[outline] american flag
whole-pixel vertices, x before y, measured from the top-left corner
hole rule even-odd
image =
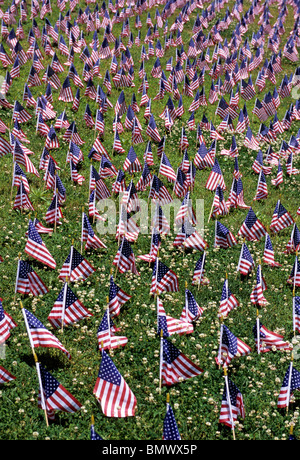
[[[254,261],[250,252],[246,244],[247,243],[243,243],[240,254],[239,263],[238,261],[237,271],[239,271],[243,276],[247,276],[253,268],[255,265]]]
[[[161,157],[161,161],[159,170],[159,174],[160,174],[168,179],[168,181],[173,182],[175,182],[176,178],[176,175],[172,166],[168,158],[165,153],[164,151]]]
[[[298,256],[296,251],[296,255],[295,259],[291,272],[287,281],[288,284],[292,284],[295,287],[299,287],[300,285],[300,261],[298,260]]]
[[[220,221],[216,221],[215,226],[215,236],[214,247],[217,247],[226,248],[235,246],[237,244],[237,240],[227,227],[219,222]]]
[[[137,403],[135,396],[118,370],[112,360],[104,350],[102,350],[102,358],[93,393],[100,404],[103,412],[107,417],[121,417],[134,416]]]
[[[279,395],[277,405],[278,409],[284,408],[288,408],[292,397],[295,390],[300,390],[300,373],[297,369],[293,367],[293,362],[291,362],[287,371],[285,375]]]
[[[68,285],[66,281],[58,296],[48,317],[49,322],[51,323],[53,327],[58,328],[64,325],[69,325],[79,321],[84,318],[94,316],[82,303],[77,297]]]
[[[204,276],[205,270],[206,251],[204,250],[200,257],[197,261],[195,267],[192,280],[192,284],[198,284],[199,286],[203,284],[209,284],[209,280],[208,278]]]
[[[0,384],[3,384],[16,379],[17,378],[13,375],[2,366],[0,366]]]
[[[264,296],[263,292],[267,289],[267,288],[264,277],[262,276],[261,265],[259,264],[257,268],[256,277],[256,284],[252,291],[250,295],[250,299],[252,303],[257,305],[264,306],[268,304],[268,302]]]
[[[157,297],[157,334],[160,335],[162,330],[163,337],[168,337],[176,333],[180,335],[192,333],[194,329],[191,323],[180,319],[176,319],[166,314],[161,298]]]
[[[18,325],[17,324],[9,314],[4,310],[2,302],[2,299],[0,299],[0,344],[3,344],[10,336],[10,330],[16,327]]]
[[[268,329],[263,325],[258,320],[253,327],[253,332],[256,344],[257,351],[262,352],[266,352],[273,351],[274,349],[291,351],[289,342],[283,340],[283,336]]]
[[[162,235],[168,234],[170,231],[170,226],[168,221],[160,205],[157,202],[156,206],[154,216],[152,220],[152,227],[155,227],[159,232]]]
[[[205,188],[209,190],[215,190],[218,185],[224,190],[226,189],[224,178],[218,161],[215,157],[214,164],[206,183]]]
[[[30,293],[35,296],[46,294],[48,291],[48,289],[40,277],[33,269],[28,262],[19,259],[18,264],[16,280],[15,287],[15,293],[19,293],[25,295],[29,295]]]
[[[126,171],[130,174],[142,171],[142,166],[139,160],[133,147],[131,146],[129,150],[126,158],[123,165],[123,169],[126,173]]]
[[[56,263],[54,259],[46,247],[34,225],[30,218],[29,220],[28,233],[28,238],[25,247],[25,252],[30,256],[36,259],[40,262],[48,266],[53,269],[57,268],[56,267]]]
[[[292,216],[291,215],[282,204],[280,200],[278,200],[275,208],[273,214],[272,219],[270,225],[270,229],[273,233],[277,233],[281,230],[288,227],[293,224],[294,224],[294,220]]]
[[[152,113],[146,130],[146,134],[155,142],[158,143],[161,141],[161,137],[158,131],[155,120],[153,115]]]
[[[265,242],[263,258],[263,262],[271,266],[278,267],[282,266],[281,264],[275,261],[273,246],[271,240],[271,239],[268,233],[266,233],[265,238]]]
[[[85,246],[85,250],[91,249],[106,248],[106,246],[95,233],[90,223],[87,215],[83,212],[82,217],[82,227],[81,240],[82,242],[86,242]]]
[[[164,418],[163,427],[163,434],[162,439],[168,441],[181,440],[181,438],[177,425],[174,414],[172,408],[168,402],[166,413]]]
[[[60,271],[59,278],[64,281],[67,276],[71,282],[73,282],[79,279],[85,280],[96,270],[72,245],[69,254],[62,267]]]
[[[65,412],[72,413],[76,412],[80,410],[82,406],[76,398],[56,379],[39,363],[37,363],[39,371],[41,385],[39,389],[38,403],[38,407],[46,411],[49,419],[53,420],[55,417],[55,411],[61,411]]]
[[[222,290],[221,297],[218,314],[219,317],[226,318],[231,310],[238,307],[239,303],[235,296],[234,296],[229,288],[228,283],[228,279],[226,278],[224,282]]]
[[[120,309],[123,305],[123,304],[131,299],[131,296],[128,294],[115,283],[112,275],[111,274],[110,280],[108,305],[109,311],[110,316],[116,316],[120,314]]]
[[[114,349],[126,345],[128,341],[127,337],[123,336],[116,336],[115,333],[119,331],[121,328],[116,328],[113,322],[110,317],[109,308],[107,308],[104,314],[100,324],[97,331],[97,335],[98,345],[100,350]]]
[[[160,370],[161,384],[164,385],[169,386],[194,377],[201,375],[204,371],[199,366],[194,363],[174,345],[166,339],[162,337],[162,347],[160,359]]]
[[[160,230],[155,227],[152,228],[151,238],[151,242],[149,254],[142,255],[138,255],[137,257],[142,260],[147,262],[150,263],[155,261],[161,244],[161,235],[159,231]]]
[[[294,295],[293,298],[293,331],[295,331],[300,332],[300,297]]]
[[[41,321],[36,318],[33,314],[23,307],[22,310],[31,347],[34,348],[42,347],[51,348],[56,348],[60,350],[71,360],[71,355],[65,348],[59,340],[45,327]]]
[[[17,192],[13,206],[13,209],[21,209],[34,211],[34,208],[30,200],[26,191],[25,186],[22,180],[19,183],[19,184]]]
[[[194,322],[198,320],[201,316],[203,312],[204,311],[202,307],[200,307],[194,296],[190,290],[186,289],[185,292],[185,304],[182,311],[180,318],[183,321],[190,322]]]
[[[238,356],[245,356],[251,352],[251,348],[244,342],[233,334],[226,325],[222,324],[221,326],[220,339],[220,343],[219,347],[218,356],[216,359],[216,363],[221,366],[228,366],[232,359]]]
[[[239,416],[244,419],[245,417],[245,412],[243,398],[242,394],[236,386],[230,379],[226,377],[227,381],[225,381],[219,418],[219,423],[224,424],[232,429],[234,428],[235,421],[237,420]]]
[[[179,290],[179,287],[177,275],[162,262],[157,258],[156,258],[153,269],[152,274],[152,278],[151,282],[150,293],[154,295],[158,295],[164,292],[175,292]]]
[[[119,247],[115,257],[113,261],[113,265],[116,266],[119,272],[122,273],[129,271],[137,275],[139,275],[139,273],[136,267],[135,261],[135,257],[130,244],[128,240],[124,237],[123,237],[122,241]]]
[[[238,232],[238,236],[244,237],[245,238],[249,241],[257,241],[261,239],[266,233],[266,229],[264,226],[257,217],[252,208],[251,206],[244,221]]]

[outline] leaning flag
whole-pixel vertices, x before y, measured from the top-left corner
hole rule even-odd
[[[137,402],[135,396],[107,353],[102,349],[102,359],[93,393],[99,402],[104,415],[111,417],[121,417],[134,416]]]
[[[79,321],[84,318],[89,317],[94,315],[86,309],[82,303],[77,297],[68,285],[66,281],[58,296],[48,317],[49,322],[51,323],[53,327],[58,328],[64,325],[68,325],[73,324]]]
[[[80,278],[84,280],[93,273],[95,269],[72,245],[69,254],[62,267],[58,278],[64,280],[67,276],[72,283]]]
[[[2,299],[0,299],[0,344],[3,344],[10,336],[10,330],[16,327],[17,325],[15,321],[13,319],[4,309],[2,303]]]
[[[51,347],[59,349],[71,360],[71,354],[65,349],[61,343],[33,314],[26,309],[22,307],[22,311],[30,343],[32,349],[38,347]]]
[[[46,247],[34,225],[32,221],[29,218],[28,239],[25,248],[25,252],[32,257],[36,259],[42,263],[54,269],[56,268],[56,263],[52,256]]]
[[[294,223],[294,220],[291,215],[285,208],[281,203],[280,200],[278,200],[274,210],[273,215],[271,220],[270,229],[272,232],[276,233],[283,229],[288,227]]]
[[[216,359],[216,363],[221,366],[228,366],[232,359],[238,356],[243,356],[248,354],[251,352],[251,348],[245,343],[231,332],[228,327],[223,324],[221,324],[220,342],[218,356]]]
[[[251,271],[253,268],[255,264],[250,252],[246,244],[247,243],[243,243],[240,254],[239,263],[238,261],[237,271],[238,271],[244,276],[248,275]]]
[[[185,334],[192,333],[194,329],[192,324],[188,322],[184,321],[180,319],[176,319],[166,314],[165,310],[162,303],[161,299],[157,296],[157,334],[160,335],[162,330],[163,337],[168,337],[176,333],[180,335]]]
[[[252,303],[260,306],[264,306],[268,305],[268,302],[264,296],[263,292],[267,289],[267,287],[263,276],[262,275],[261,269],[261,265],[258,265],[256,275],[256,284],[253,290],[250,295],[250,299]]]
[[[40,379],[40,386],[38,400],[38,407],[46,411],[49,418],[53,420],[55,415],[55,411],[60,411],[73,413],[78,411],[82,406],[71,393],[62,386],[47,370],[42,367],[40,363],[37,363],[38,368],[38,372]]]
[[[120,273],[123,273],[127,271],[131,271],[133,273],[139,276],[139,272],[137,270],[135,262],[135,257],[130,244],[124,236],[119,247],[116,255],[113,261],[113,265],[115,265],[118,269]]]
[[[278,408],[289,408],[290,400],[293,395],[294,391],[300,389],[300,372],[293,367],[293,362],[291,362],[289,367],[285,375],[281,389],[279,395],[277,405]]]
[[[274,252],[272,244],[271,239],[268,233],[266,233],[265,240],[264,252],[263,257],[263,262],[271,266],[278,267],[282,266],[280,263],[276,262],[274,256]]]
[[[219,423],[225,424],[227,426],[234,429],[234,423],[238,417],[245,418],[245,412],[244,408],[243,397],[240,391],[232,381],[228,377],[225,383],[223,394],[219,419]]]
[[[163,338],[161,340],[162,344],[162,348],[160,358],[160,374],[162,385],[170,386],[177,383],[202,374],[204,372],[199,366],[194,363],[170,342],[167,339]]]

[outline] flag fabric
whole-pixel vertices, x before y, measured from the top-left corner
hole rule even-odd
[[[89,221],[88,216],[84,213],[83,212],[82,219],[82,231],[81,238],[82,242],[86,242],[85,246],[85,250],[91,249],[106,248],[106,246],[95,233]]]
[[[287,371],[286,372],[280,391],[277,403],[277,407],[280,409],[289,407],[290,401],[295,391],[300,389],[300,373],[297,369],[293,367],[292,361]]]
[[[53,269],[57,268],[56,267],[56,263],[54,259],[46,247],[40,236],[38,232],[34,226],[30,218],[28,229],[28,237],[25,248],[25,252],[30,256],[36,259],[40,262]]]
[[[117,316],[120,314],[120,310],[124,303],[130,300],[132,296],[128,294],[115,283],[112,274],[110,278],[109,295],[109,300],[108,304],[109,312],[110,316]]]
[[[237,269],[241,274],[241,275],[246,276],[251,272],[255,265],[254,261],[250,252],[246,244],[247,243],[243,243],[241,250],[238,264]]]
[[[225,318],[228,316],[229,312],[238,307],[239,303],[235,296],[234,296],[229,288],[228,283],[228,279],[226,278],[224,282],[222,290],[221,297],[218,314],[218,317]]]
[[[0,384],[8,383],[8,382],[16,379],[17,378],[13,375],[7,370],[2,366],[0,366]]]
[[[45,294],[49,291],[47,287],[40,277],[31,266],[28,262],[19,259],[18,264],[16,280],[15,287],[15,293],[19,293],[25,295],[33,294],[33,296],[37,296]]]
[[[133,252],[130,244],[128,240],[124,237],[123,236],[122,240],[115,257],[113,261],[113,265],[117,267],[118,271],[121,273],[123,273],[127,271],[131,271],[131,272],[136,275],[140,275],[136,267],[135,260],[135,256]]]
[[[292,216],[291,215],[282,204],[280,200],[278,200],[273,213],[272,219],[270,225],[270,229],[273,233],[277,233],[283,229],[288,227],[293,224],[294,224],[294,220]]]
[[[257,268],[256,275],[256,284],[252,291],[250,295],[250,299],[252,303],[260,306],[264,306],[268,305],[268,302],[264,296],[263,292],[267,289],[267,286],[264,277],[262,276],[261,265],[259,264]]]
[[[253,327],[253,332],[256,344],[257,351],[264,353],[271,351],[278,350],[285,350],[289,351],[291,349],[289,342],[283,340],[283,336],[268,329],[263,325],[258,320]]]
[[[245,411],[242,393],[240,391],[234,383],[228,378],[224,385],[224,387],[220,412],[219,419],[219,423],[223,424],[233,429],[238,417],[245,418]]]
[[[154,295],[158,295],[164,292],[177,292],[179,288],[178,279],[176,273],[168,267],[162,262],[161,262],[159,258],[156,258],[153,269],[152,274],[152,278],[151,282],[150,293]]]
[[[273,247],[271,240],[271,239],[268,233],[266,233],[265,238],[265,242],[263,258],[263,262],[271,266],[278,267],[282,266],[283,265],[275,261],[275,259]]]
[[[2,344],[6,342],[10,336],[10,331],[17,326],[17,324],[13,318],[4,310],[2,302],[2,299],[0,299],[0,344]]]
[[[123,417],[134,416],[137,403],[135,396],[109,356],[105,350],[102,350],[102,359],[93,392],[96,398],[99,402],[103,413],[108,417]]]
[[[180,335],[192,333],[194,329],[192,323],[184,321],[180,319],[176,319],[166,314],[161,298],[157,297],[157,334],[160,335],[162,330],[162,337],[168,337],[176,333]]]
[[[204,309],[200,307],[194,296],[190,290],[186,289],[185,292],[185,304],[182,311],[180,318],[182,321],[191,322],[189,323],[195,322],[202,316]]]
[[[162,338],[162,347],[160,359],[160,371],[161,381],[163,386],[170,386],[185,380],[201,375],[204,371],[189,358],[184,354],[176,347],[171,342],[164,338]]]
[[[60,271],[59,278],[64,281],[67,276],[69,281],[74,282],[79,279],[84,280],[88,278],[95,270],[95,269],[72,245],[69,253],[67,258],[64,263]]]
[[[163,427],[163,434],[162,439],[168,441],[181,440],[181,438],[177,425],[174,414],[172,408],[168,402],[166,413],[164,418]]]
[[[41,347],[52,348],[56,348],[62,351],[66,355],[68,359],[71,359],[71,355],[65,348],[59,340],[45,327],[41,321],[36,318],[33,314],[23,307],[22,310],[30,342],[31,346],[35,348]]]
[[[80,402],[54,377],[39,363],[38,364],[41,386],[39,389],[38,402],[38,407],[42,409],[46,410],[48,416],[50,420],[54,420],[55,416],[55,411],[61,411],[65,412],[72,413],[76,412],[80,410],[82,406]]]
[[[93,314],[86,308],[84,306],[71,289],[66,282],[60,292],[48,317],[49,321],[53,327],[57,328],[61,327],[65,325],[69,325],[79,321],[84,318],[93,316]]]
[[[247,355],[251,352],[251,348],[244,342],[239,338],[234,335],[226,325],[222,324],[221,326],[220,341],[218,355],[216,358],[216,363],[222,367],[226,366],[227,368],[231,361],[231,360],[239,356],[243,356]]]
[[[266,229],[265,227],[260,221],[257,217],[252,208],[251,206],[246,217],[243,223],[238,232],[238,236],[244,237],[245,238],[249,241],[257,241],[261,239],[265,234],[266,233]]]
[[[219,222],[220,221],[216,221],[215,226],[215,236],[214,247],[220,247],[226,249],[226,248],[235,246],[237,244],[237,240],[227,227]]]
[[[98,345],[100,350],[105,350],[114,349],[126,345],[128,341],[127,337],[123,336],[118,336],[114,334],[120,330],[120,328],[116,328],[113,322],[110,317],[109,308],[107,308],[104,314],[97,331],[97,335]]]

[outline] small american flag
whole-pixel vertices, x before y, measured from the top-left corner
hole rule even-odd
[[[162,337],[162,350],[160,358],[160,373],[162,385],[170,386],[177,383],[202,374],[203,370],[199,366],[194,363],[177,348],[170,342],[166,339]]]
[[[163,337],[168,337],[176,333],[180,335],[185,334],[192,333],[194,329],[192,324],[184,320],[179,319],[179,320],[167,315],[163,306],[161,299],[157,296],[157,334],[160,335],[163,331]]]
[[[134,416],[137,403],[135,396],[113,362],[106,352],[102,349],[102,359],[97,379],[93,392],[95,396],[100,403],[103,413],[108,417],[121,417]]]
[[[283,349],[288,351],[290,350],[290,346],[289,342],[284,341],[282,336],[268,329],[263,325],[258,320],[253,327],[253,332],[256,344],[257,350],[260,352],[267,352],[271,351],[275,348],[281,350]]]
[[[156,259],[153,269],[150,293],[154,295],[159,294],[163,292],[175,292],[179,290],[178,279],[176,274],[157,258]]]
[[[78,280],[80,277],[83,281],[95,271],[95,269],[72,245],[71,250],[60,271],[59,278],[63,280],[68,277],[71,282]]]
[[[219,419],[219,423],[225,424],[227,426],[233,429],[234,427],[234,423],[238,417],[245,418],[245,412],[244,408],[243,397],[240,391],[232,381],[228,377],[226,382],[225,382],[223,394]]]
[[[181,440],[181,438],[177,425],[174,414],[172,408],[168,403],[166,413],[163,424],[163,434],[162,439],[165,440]]]
[[[0,384],[6,383],[15,379],[17,378],[14,376],[2,366],[0,366]]]
[[[43,325],[41,321],[36,318],[33,314],[26,309],[22,307],[22,311],[24,318],[28,335],[30,342],[32,348],[42,347],[51,348],[55,348],[60,349],[70,360],[71,358],[70,354],[56,337]]]
[[[30,293],[35,296],[46,294],[48,291],[48,289],[40,277],[33,269],[28,262],[19,259],[18,264],[16,280],[15,287],[15,293],[19,293],[25,295],[29,295]]]
[[[279,395],[277,405],[278,408],[285,408],[289,407],[291,397],[293,396],[294,391],[300,389],[300,372],[293,367],[293,363],[291,362],[289,367],[285,375]]]
[[[32,221],[30,219],[29,221],[28,234],[28,238],[25,247],[25,251],[27,254],[53,269],[57,268],[56,267],[56,263],[54,259],[46,247],[40,236],[38,232],[34,226]]]
[[[247,240],[252,241],[257,241],[261,239],[265,234],[266,233],[266,229],[262,223],[259,220],[251,207],[249,210],[245,220],[238,232],[238,236],[245,237]]]
[[[116,336],[115,333],[119,331],[121,328],[116,328],[113,322],[110,317],[109,309],[108,307],[104,314],[101,322],[99,326],[97,331],[97,335],[98,345],[100,350],[113,349],[126,345],[128,341],[127,337],[123,336]]]
[[[38,363],[37,363],[41,379],[41,386],[39,390],[38,403],[38,407],[46,411],[49,419],[53,420],[55,417],[55,411],[60,411],[72,413],[77,412],[82,406],[74,396],[61,384],[43,367]]]
[[[116,316],[120,314],[120,309],[124,303],[131,299],[131,296],[128,294],[123,290],[114,282],[113,277],[112,275],[110,278],[109,297],[109,301],[108,306],[110,315],[112,316]]]
[[[13,319],[4,309],[2,303],[2,299],[0,299],[0,344],[3,344],[10,336],[10,330],[16,327],[18,325],[17,324]]]
[[[64,325],[74,324],[84,318],[94,316],[82,303],[77,297],[68,285],[69,284],[65,283],[57,298],[49,315],[48,319],[52,326],[56,328],[61,327]]]
[[[239,306],[239,303],[235,296],[232,293],[229,288],[228,283],[228,279],[226,278],[224,282],[222,291],[218,314],[219,317],[226,318],[230,311]]]
[[[246,244],[247,243],[243,243],[238,264],[237,271],[240,271],[241,274],[245,276],[250,273],[255,264],[250,252]]]
[[[135,263],[135,257],[130,244],[126,239],[124,236],[123,238],[116,255],[114,259],[113,263],[118,269],[120,273],[123,273],[127,271],[133,271],[131,272],[139,276],[139,272],[137,270]]]
[[[243,356],[248,354],[251,352],[251,348],[245,343],[231,332],[228,327],[222,324],[221,326],[220,343],[218,355],[216,359],[216,364],[223,366],[228,366],[232,359],[238,356],[238,355]]]

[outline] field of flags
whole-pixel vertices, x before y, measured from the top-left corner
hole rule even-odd
[[[298,0],[213,0],[111,0],[100,2],[85,0],[0,0],[1,33],[0,54],[0,187],[1,197],[0,260],[0,439],[180,440],[297,439],[299,429],[300,349],[300,233],[299,164],[300,144],[300,4]],[[146,232],[139,214],[145,203],[154,210]],[[117,213],[112,232],[101,232],[113,218],[113,208]],[[176,200],[181,203],[173,214],[167,212]]]

